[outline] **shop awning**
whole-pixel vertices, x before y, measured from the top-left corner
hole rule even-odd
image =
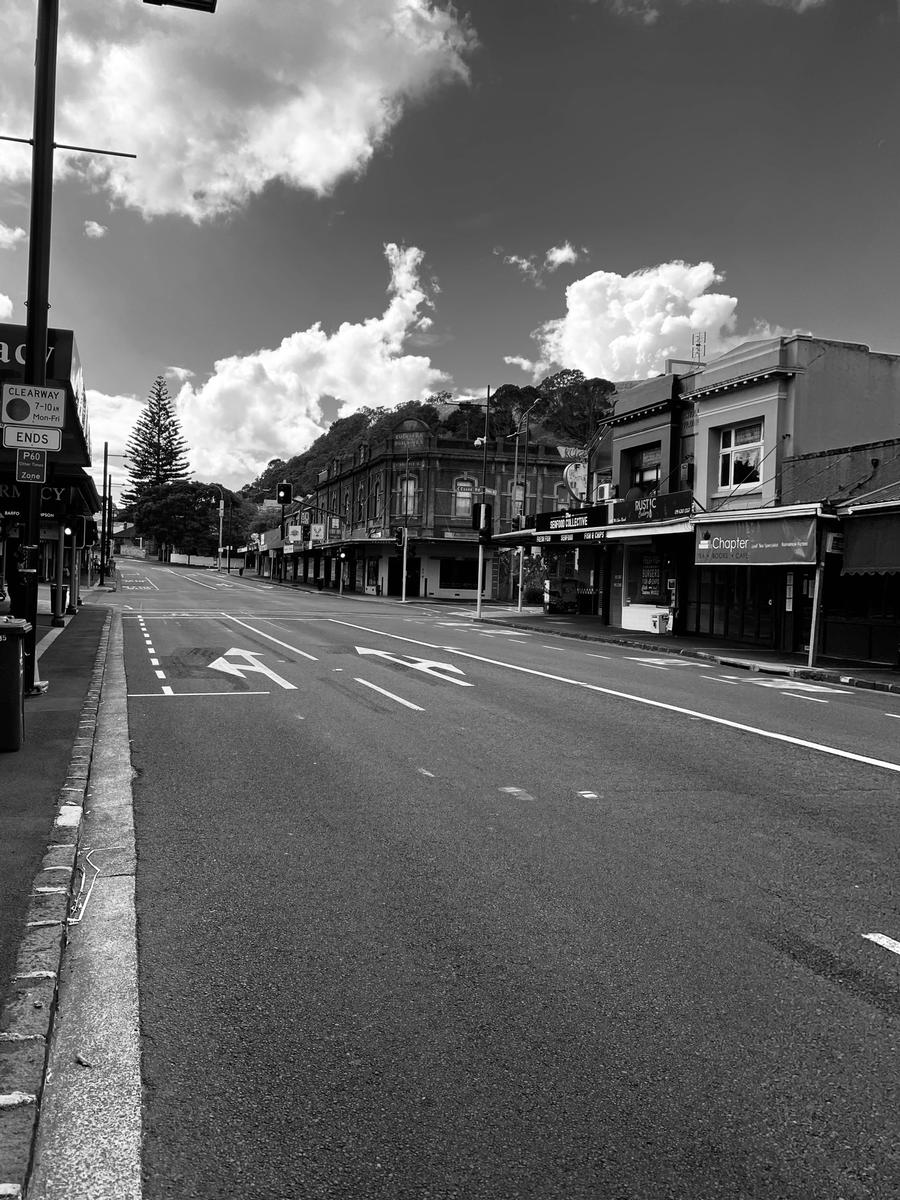
[[[855,516],[845,519],[843,527],[845,539],[842,574],[877,574],[900,573],[900,513]]]

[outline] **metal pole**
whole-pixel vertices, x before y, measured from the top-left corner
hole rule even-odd
[[[807,666],[811,668],[815,666],[820,629],[820,613],[822,597],[824,570],[824,559],[820,557],[817,562],[814,586],[814,590]]]
[[[58,15],[58,0],[39,0],[38,7],[34,94],[32,176],[24,381],[27,385],[45,386],[46,380],[50,253]],[[30,484],[25,487],[25,566],[27,585],[27,617],[32,629],[25,639],[24,689],[26,693],[35,693],[37,606],[37,578],[40,548],[40,485]]]
[[[515,528],[517,515],[516,511],[518,499],[518,467],[519,445],[521,430],[521,426],[517,425],[515,444],[513,481],[511,495],[511,520],[510,529]],[[509,575],[509,599],[512,600],[513,590],[513,577],[511,569]]]
[[[402,571],[401,603],[406,603],[407,583],[408,537],[408,523],[409,475],[409,449],[407,445],[405,461],[404,488],[404,517],[403,540]]]
[[[107,513],[107,539],[106,552],[109,565],[110,575],[114,570],[112,562],[113,526],[112,478],[111,474],[108,477],[108,482],[106,490],[108,512]]]
[[[51,621],[52,627],[65,627],[64,613],[65,607],[62,601],[64,581],[65,557],[65,522],[61,520],[58,530],[55,594],[53,599]]]
[[[486,503],[487,441],[488,437],[489,421],[490,387],[488,387],[485,408],[485,420],[483,442],[482,473],[482,504]],[[482,600],[484,565],[484,546],[479,532],[478,578],[477,583],[476,612],[476,619],[482,619]]]
[[[524,462],[523,469],[522,512],[524,518],[526,506],[527,490],[527,474],[529,431],[529,419],[526,413]],[[524,545],[520,543],[519,552],[518,593],[517,612],[522,613],[523,599],[522,595],[523,589],[524,565]]]
[[[103,482],[101,516],[100,547],[100,563],[99,586],[104,587],[106,567],[105,559],[106,537],[107,503],[107,480],[108,458],[108,442],[104,442],[103,471]]]
[[[232,516],[232,506],[229,501],[228,510],[228,541],[226,551],[226,571],[230,576],[230,562],[231,540]]]
[[[217,571],[221,572],[221,558],[223,535],[224,492],[220,485],[216,485],[220,492],[218,534],[217,555]]]

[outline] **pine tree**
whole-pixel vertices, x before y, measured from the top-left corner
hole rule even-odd
[[[122,501],[131,507],[150,490],[188,478],[187,444],[181,433],[180,424],[174,411],[164,376],[160,375],[154,381],[145,408],[134,426],[127,445],[129,488],[122,493]]]

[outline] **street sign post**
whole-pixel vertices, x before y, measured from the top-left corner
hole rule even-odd
[[[46,480],[47,454],[46,450],[18,449],[16,453],[16,483],[44,484]]]

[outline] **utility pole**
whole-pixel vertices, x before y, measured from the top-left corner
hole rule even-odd
[[[489,424],[490,386],[488,387],[486,396],[484,434],[482,441],[483,454],[482,459],[482,484],[481,488],[482,504],[486,504],[487,486],[486,476],[487,466],[487,447]],[[482,599],[485,555],[481,532],[479,535],[477,594],[476,599],[476,619],[482,619]]]
[[[100,549],[100,566],[99,585],[104,587],[106,566],[105,558],[106,542],[107,500],[108,442],[104,442],[103,471],[103,484],[101,514]]]
[[[46,386],[49,284],[58,17],[58,0],[38,0],[32,154],[32,175],[24,378],[25,385]],[[24,534],[27,619],[32,629],[25,637],[24,691],[27,695],[42,692],[47,685],[36,684],[36,646],[41,488],[39,484],[27,484],[25,488]]]
[[[409,489],[409,448],[407,444],[405,463],[404,484],[404,516],[403,539],[402,574],[401,603],[406,603],[407,583],[408,539],[408,511]]]

